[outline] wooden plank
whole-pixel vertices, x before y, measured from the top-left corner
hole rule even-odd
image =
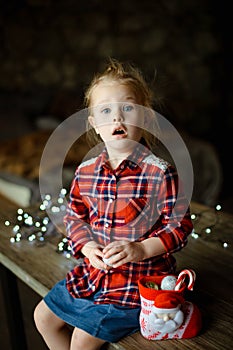
[[[215,297],[231,304],[233,303],[233,296],[231,292],[233,289],[233,281],[232,277],[233,273],[233,267],[231,263],[233,256],[233,252],[229,249],[227,250],[218,246],[214,243],[205,241],[199,238],[196,240],[190,237],[188,245],[181,251],[175,254],[177,261],[177,267],[179,271],[185,268],[190,268],[194,269],[197,275],[196,282],[194,289],[197,293],[199,291],[204,291],[211,297]]]
[[[203,330],[200,335],[192,339],[181,340],[149,341],[143,338],[139,332],[133,335],[126,337],[117,343],[105,345],[106,350],[122,350],[177,349],[181,350],[188,349],[206,350],[217,349],[232,349],[233,338],[231,329],[233,321],[233,297],[232,292],[233,282],[232,278],[233,272],[232,260],[233,256],[232,246],[224,249],[217,238],[232,236],[233,216],[225,213],[219,213],[214,235],[214,239],[208,237],[195,239],[190,236],[188,244],[183,250],[175,254],[178,270],[185,268],[193,268],[197,274],[197,279],[194,288],[187,296],[200,307],[203,317]],[[4,225],[4,220],[14,218],[16,208],[14,204],[0,200],[1,211],[0,234],[0,262],[37,293],[43,297],[56,282],[65,277],[66,273],[76,264],[76,259],[67,259],[56,252],[56,243],[60,240],[61,236],[50,237],[43,246],[38,246],[33,242],[23,240],[17,243],[10,243],[11,229]],[[207,212],[196,224],[195,228],[199,229],[209,225],[214,216],[212,210],[196,203],[192,203],[192,211],[198,213]]]
[[[37,293],[43,297],[54,284],[66,276],[66,273],[73,267],[76,262],[76,259],[68,259],[56,252],[56,246],[47,241],[43,246],[38,247],[35,243],[25,240],[15,243],[10,243],[10,230],[3,231],[0,224],[1,235],[0,248],[0,262],[11,271],[26,284]],[[59,236],[57,241],[59,241],[60,236]]]
[[[31,275],[27,273],[21,268],[6,257],[1,253],[0,254],[0,261],[2,264],[4,266],[16,276],[26,284],[33,290],[38,294],[42,296],[42,297],[46,295],[49,290],[48,288],[43,285],[42,284],[42,283],[37,280],[34,279]]]

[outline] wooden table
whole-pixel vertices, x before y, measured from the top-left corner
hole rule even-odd
[[[192,203],[192,213],[202,213],[201,217],[194,221],[196,231],[200,233],[205,227],[215,224],[213,234],[202,232],[202,237],[196,239],[190,236],[188,245],[180,252],[176,254],[178,271],[184,268],[191,268],[195,270],[197,277],[194,291],[190,293],[190,299],[199,306],[203,316],[203,330],[196,338],[181,340],[149,341],[143,338],[139,332],[131,336],[126,337],[116,344],[109,344],[104,348],[121,350],[178,349],[190,349],[217,350],[232,349],[233,343],[233,277],[233,215],[220,212],[216,214],[211,209],[196,203]],[[13,327],[12,332],[16,340],[12,340],[12,350],[18,349],[20,339],[22,349],[26,349],[22,324],[20,319],[21,314],[15,278],[19,278],[38,294],[43,297],[57,281],[65,277],[66,273],[74,265],[74,261],[56,253],[56,245],[61,239],[60,235],[49,240],[43,246],[39,247],[32,242],[25,240],[15,243],[10,243],[11,228],[4,225],[5,220],[14,218],[16,211],[16,206],[0,197],[0,261],[2,265],[1,277],[5,288],[5,302],[8,308],[9,325]],[[225,240],[230,243],[227,248],[222,247]]]

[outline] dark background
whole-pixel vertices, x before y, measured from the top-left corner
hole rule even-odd
[[[185,130],[190,137],[208,143],[213,147],[220,162],[223,173],[223,180],[219,198],[224,210],[232,211],[233,196],[231,168],[232,164],[233,102],[232,12],[230,8],[231,1],[193,0],[60,0],[0,0],[0,142],[6,142],[38,129],[37,121],[42,117],[52,117],[61,121],[75,112],[82,106],[83,92],[95,72],[101,70],[108,56],[134,63],[143,71],[147,80],[153,83],[155,93],[161,103],[161,112],[179,129]],[[29,349],[40,350],[46,348],[34,326],[32,316],[34,307],[41,298],[18,280]],[[3,312],[0,332],[1,344],[5,349],[9,349],[9,334]],[[204,163],[200,162],[197,176],[202,180]]]
[[[56,1],[46,0],[12,0],[0,2],[0,115],[1,119],[0,140],[14,138],[34,130],[37,126],[36,122],[40,117],[49,116],[62,120],[74,113],[82,104],[83,92],[95,72],[102,69],[108,56],[136,64],[144,73],[146,79],[152,83],[156,95],[161,103],[160,110],[178,129],[183,129],[192,137],[208,142],[214,147],[223,171],[223,182],[219,196],[231,209],[232,188],[230,151],[233,126],[232,51],[233,43],[230,4],[226,1],[197,0],[181,1],[124,0],[112,1],[60,0]]]

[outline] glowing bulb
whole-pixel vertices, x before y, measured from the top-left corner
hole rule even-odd
[[[211,229],[210,228],[206,228],[205,231],[208,235],[209,234],[211,233]]]

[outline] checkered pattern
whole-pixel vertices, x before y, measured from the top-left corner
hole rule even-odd
[[[192,230],[192,224],[188,207],[185,198],[181,195],[177,201],[178,183],[178,177],[174,168],[152,154],[146,146],[138,145],[132,154],[113,171],[108,165],[108,155],[106,149],[99,156],[85,162],[78,167],[71,187],[69,204],[64,221],[73,255],[77,258],[83,257],[81,251],[82,247],[89,241],[94,240],[104,246],[113,241],[118,240],[141,241],[151,237],[159,237],[163,243],[166,250],[166,254],[136,263],[128,263],[107,272],[90,266],[89,260],[85,257],[82,264],[76,267],[67,274],[67,288],[73,297],[87,297],[97,290],[102,289],[95,303],[115,303],[131,307],[140,306],[140,300],[137,283],[139,278],[146,275],[175,272],[175,260],[172,254],[186,245],[188,236]]]

